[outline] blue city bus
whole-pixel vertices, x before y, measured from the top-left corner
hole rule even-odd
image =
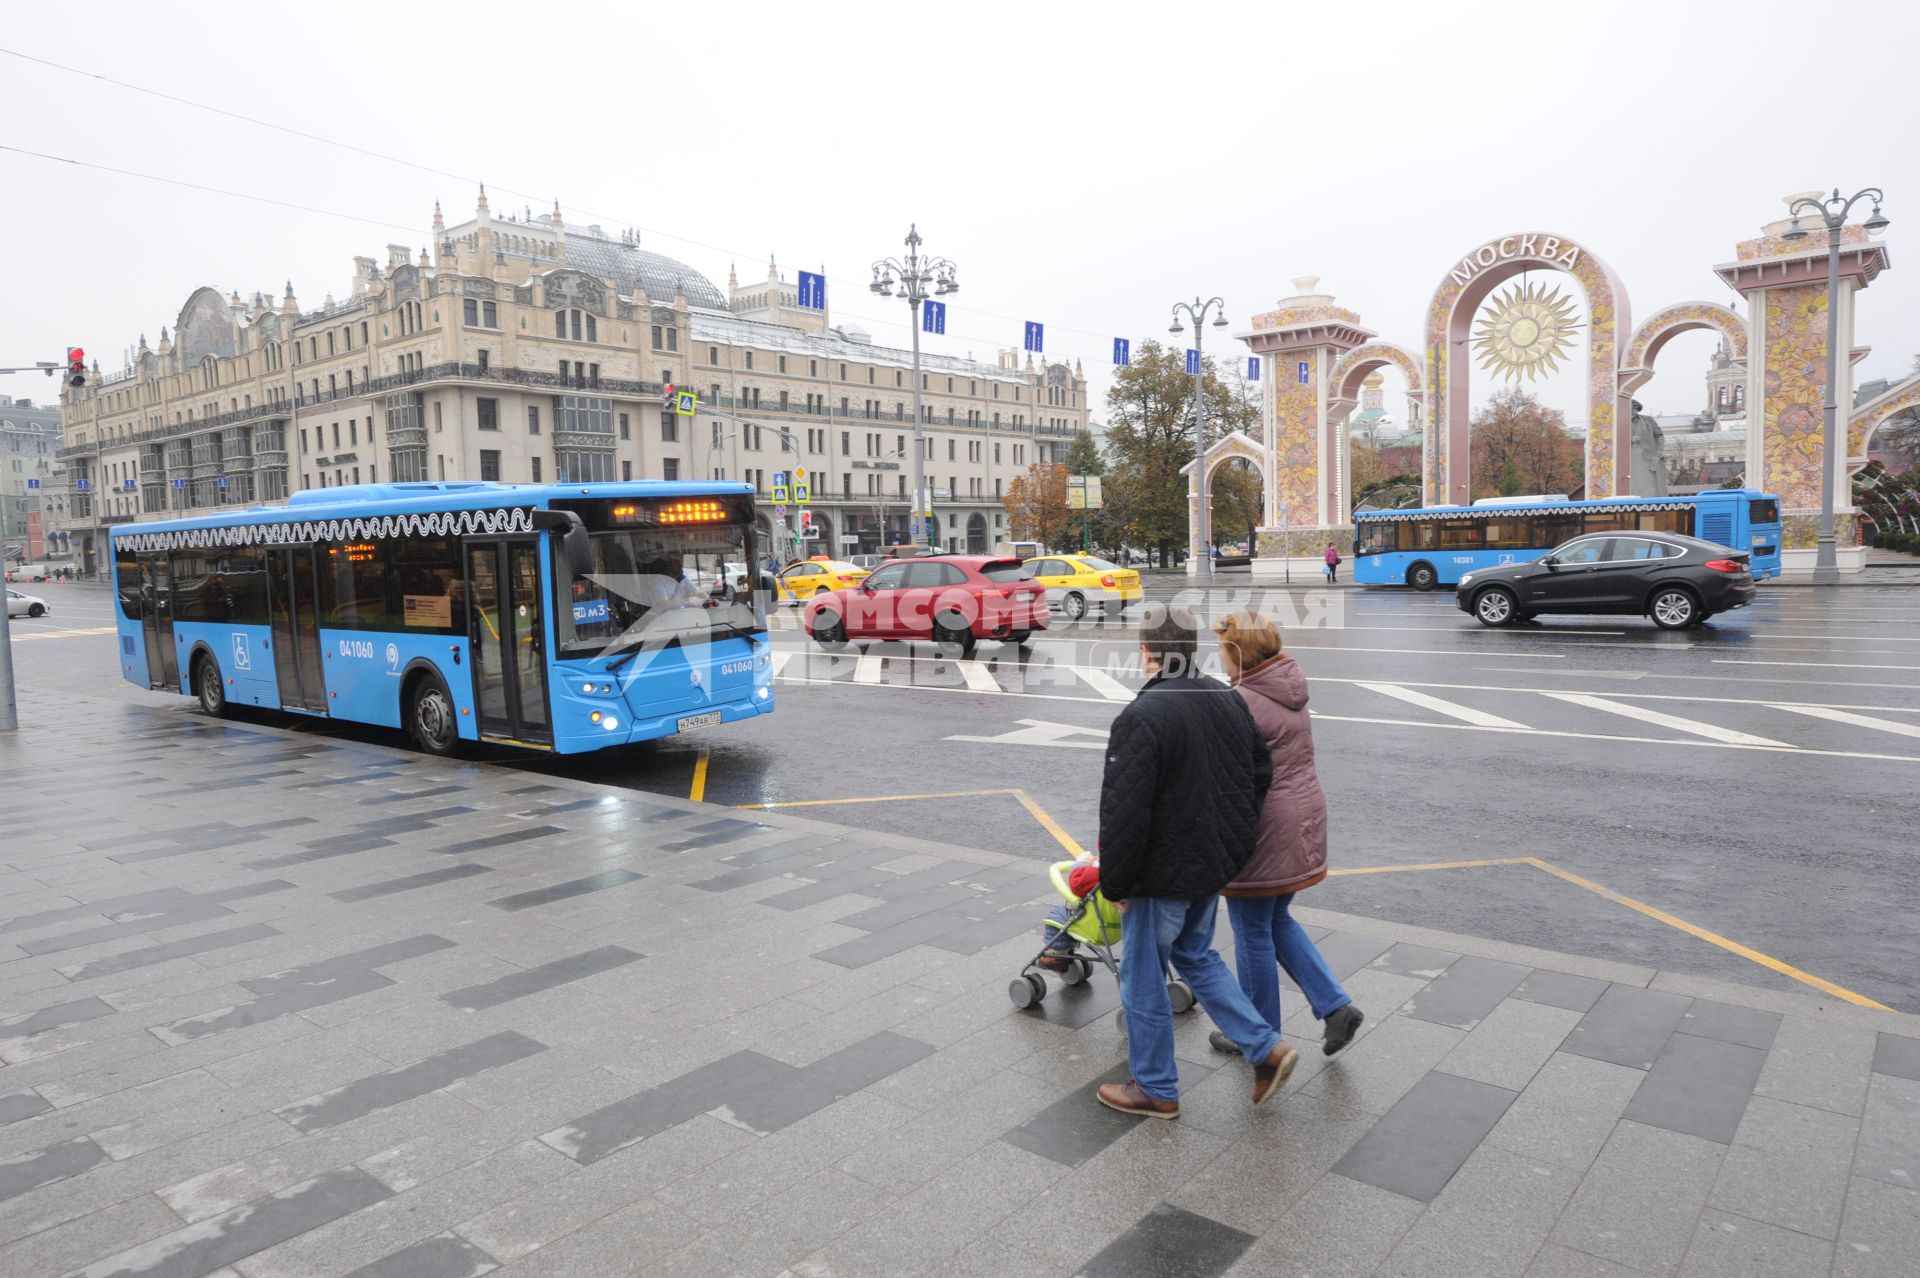
[[[765,604],[743,567],[757,563],[752,488],[739,483],[643,482],[570,485],[427,482],[340,487],[295,493],[284,504],[113,527],[110,533],[122,675],[137,685],[195,697],[210,715],[243,705],[404,729],[422,750],[445,755],[472,741],[572,754],[770,714],[775,706]]]
[[[1461,575],[1474,569],[1536,559],[1574,536],[1607,531],[1660,531],[1689,535],[1749,553],[1752,575],[1758,581],[1781,572],[1781,522],[1778,496],[1747,489],[1724,489],[1677,497],[1626,497],[1581,501],[1557,497],[1492,498],[1471,505],[1357,512],[1353,580],[1361,584],[1408,585],[1420,590],[1455,586]]]

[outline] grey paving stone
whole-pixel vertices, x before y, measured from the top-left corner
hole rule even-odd
[[[1766,1056],[1761,1049],[1676,1033],[1671,1036],[1625,1112],[1626,1119],[1724,1144],[1732,1143]]]
[[[1682,1261],[1718,1172],[1724,1147],[1698,1138],[1622,1121],[1582,1182],[1553,1231],[1551,1239],[1574,1249],[1653,1274],[1671,1273]]]
[[[98,918],[106,919],[123,912],[165,910],[192,900],[191,894],[178,886],[97,900],[14,917],[0,925],[0,932],[33,930],[69,922]]]
[[[1302,1088],[1300,1092],[1377,1114],[1385,1114],[1465,1037],[1462,1031],[1394,1014],[1378,1023]]]
[[[728,1102],[729,1098],[784,1083],[794,1068],[754,1052],[741,1051],[685,1073],[657,1087],[646,1089],[575,1119],[542,1135],[539,1139],[581,1164],[595,1162]]]
[[[395,841],[383,837],[363,835],[348,835],[326,841],[324,846],[307,847],[294,852],[244,862],[247,868],[263,870],[283,868],[327,860],[385,847],[395,846]]]
[[[622,868],[500,898],[488,902],[489,906],[509,912],[516,912],[615,887],[643,879],[645,875]]]
[[[1565,1247],[1549,1241],[1536,1253],[1532,1265],[1526,1270],[1525,1278],[1642,1278],[1643,1271],[1635,1270]]]
[[[1495,1008],[1442,1059],[1438,1067],[1441,1071],[1519,1092],[1527,1087],[1541,1067],[1552,1058],[1581,1015],[1573,1010],[1509,998]]]
[[[1688,1009],[1691,1000],[1682,996],[1616,984],[1609,987],[1569,1035],[1562,1051],[1641,1069],[1650,1069]]]
[[[436,953],[453,947],[455,942],[434,934],[421,934],[390,941],[243,981],[245,988],[259,995],[270,995],[294,989],[325,984],[347,973],[365,971]]]
[[[737,1275],[778,1274],[861,1223],[900,1204],[896,1195],[828,1167],[780,1190],[752,1210],[722,1224],[691,1245],[650,1267],[649,1278],[732,1278]]]
[[[277,928],[263,923],[255,923],[123,952],[87,963],[62,967],[57,970],[75,981],[81,981],[232,947],[281,935]]]
[[[6,1020],[0,1020],[0,1040],[29,1037],[49,1030],[112,1015],[117,1009],[96,997],[61,1003]]]
[[[1471,956],[1460,958],[1399,1009],[1406,1015],[1465,1030],[1472,1030],[1499,1006],[1532,969],[1516,965]]]
[[[427,1238],[353,1271],[346,1278],[478,1278],[499,1268],[499,1263],[481,1249],[457,1234],[446,1232]]]
[[[0,1160],[0,1201],[16,1197],[39,1187],[69,1178],[110,1160],[109,1155],[91,1139],[83,1137],[28,1154]]]
[[[300,1130],[309,1133],[331,1127],[445,1087],[476,1074],[534,1056],[547,1050],[546,1045],[510,1030],[443,1052],[387,1073],[368,1077],[273,1111]]]
[[[197,1039],[260,1024],[286,1015],[390,987],[395,983],[371,969],[344,970],[317,983],[293,985],[245,1004],[239,1004],[150,1028],[150,1032],[164,1043],[174,1047]]]
[[[1374,1273],[1422,1211],[1421,1203],[1333,1173],[1321,1178],[1249,1251],[1231,1272],[1237,1278],[1308,1275],[1312,1278],[1363,1278]]]
[[[43,1113],[52,1108],[49,1102],[37,1092],[23,1092],[17,1094],[0,1096],[0,1125],[8,1124]]]
[[[1828,1273],[1833,1261],[1833,1244],[1772,1225],[1710,1210],[1701,1217],[1691,1245],[1678,1271],[1681,1278],[1797,1278]]]
[[[1181,1208],[1160,1204],[1079,1270],[1080,1278],[1207,1278],[1227,1272],[1254,1241],[1252,1236]]]
[[[24,953],[36,956],[56,953],[216,918],[231,916],[232,912],[219,903],[205,900],[189,899],[163,912],[135,917],[123,922],[116,922],[15,942]]]
[[[1779,1013],[1748,1008],[1696,997],[1678,1028],[1678,1032],[1704,1038],[1743,1045],[1765,1051],[1771,1047],[1783,1018]]]
[[[1760,1095],[1859,1117],[1864,1111],[1877,1040],[1875,1031],[1796,1016],[1782,1022],[1755,1090]]]
[[[1860,1126],[1860,1134],[1853,1170],[1856,1175],[1911,1189],[1920,1186],[1920,1082],[1887,1075],[1874,1075]]]
[[[1755,1096],[1750,1100],[1712,1194],[1709,1204],[1730,1213],[1831,1240],[1838,1233],[1854,1155],[1859,1124],[1843,1115]]]
[[[367,884],[330,893],[331,898],[344,903],[353,903],[420,889],[492,872],[492,867],[475,863],[462,863],[439,869]]]
[[[930,1045],[885,1030],[813,1062],[771,1086],[752,1089],[728,1099],[712,1111],[716,1117],[762,1136],[775,1132],[855,1092],[860,1091],[930,1056],[934,1050]]]
[[[1320,938],[1316,943],[1329,967],[1337,978],[1344,981],[1392,947],[1392,941],[1351,932],[1333,931]],[[1282,983],[1297,989],[1282,972]]]
[[[1512,993],[1511,997],[1584,1013],[1589,1011],[1608,987],[1608,982],[1542,969],[1535,969]]]
[[[363,806],[370,805],[405,802],[435,797],[448,794],[467,792],[471,787],[459,785],[447,784],[414,791],[395,792],[383,795],[362,798],[360,802]]]
[[[1368,963],[1369,968],[1431,981],[1440,977],[1461,958],[1458,954],[1402,942],[1393,945]]]
[[[313,1228],[391,1197],[391,1191],[376,1179],[354,1168],[329,1172],[249,1204],[128,1249],[79,1271],[73,1278],[121,1278],[138,1274],[145,1278],[198,1278]]]
[[[1091,1090],[1102,1083],[1123,1081],[1129,1074],[1124,1062],[1107,1070],[1087,1085],[1077,1088],[1001,1137],[1010,1144],[1067,1166],[1078,1166],[1138,1127],[1140,1120],[1096,1103]]]
[[[518,971],[492,981],[457,989],[441,996],[443,1003],[470,1011],[493,1007],[640,961],[646,956],[617,945],[610,945],[566,956],[548,963]]]
[[[444,855],[465,855],[470,853],[490,850],[568,833],[564,827],[549,825],[538,825],[525,828],[457,842],[429,850]]]
[[[1911,1278],[1914,1256],[1920,1256],[1920,1192],[1891,1186],[1871,1179],[1855,1178],[1850,1185],[1832,1272],[1834,1278]]]
[[[1580,1178],[1576,1172],[1481,1145],[1404,1236],[1378,1272],[1381,1278],[1521,1278],[1576,1188]]]
[[[1497,1123],[1515,1097],[1512,1091],[1435,1071],[1418,1081],[1332,1169],[1338,1174],[1424,1202],[1431,1202]]]
[[[1873,1072],[1914,1080],[1920,1080],[1920,1039],[1881,1031],[1877,1035],[1876,1049],[1872,1065]]]
[[[200,894],[198,899],[212,902],[225,903],[294,889],[294,884],[280,879],[270,879],[213,890]]]

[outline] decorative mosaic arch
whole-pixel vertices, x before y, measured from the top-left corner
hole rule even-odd
[[[1609,266],[1581,244],[1568,237],[1537,232],[1507,235],[1484,243],[1464,256],[1440,283],[1430,303],[1426,326],[1429,414],[1424,459],[1426,505],[1470,501],[1469,404],[1470,326],[1478,308],[1496,286],[1527,270],[1558,270],[1578,280],[1586,296],[1588,337],[1586,361],[1589,427],[1586,452],[1586,494],[1592,498],[1616,496],[1617,461],[1630,415],[1618,385],[1620,331],[1631,324],[1625,287]]]
[[[1404,376],[1409,394],[1424,395],[1425,381],[1417,356],[1393,343],[1375,341],[1355,348],[1341,355],[1334,363],[1329,374],[1330,398],[1349,412],[1366,377],[1379,368],[1390,364]]]
[[[1211,483],[1220,466],[1231,460],[1238,459],[1247,461],[1260,473],[1265,483],[1265,451],[1261,444],[1241,431],[1234,430],[1210,446],[1204,455],[1203,490],[1210,493]],[[1183,475],[1190,475],[1195,464],[1190,462],[1179,471]]]
[[[1920,409],[1920,373],[1890,388],[1887,393],[1850,414],[1848,431],[1848,460],[1864,460],[1874,432],[1890,418],[1908,409]]]
[[[1657,312],[1635,331],[1620,360],[1621,393],[1630,393],[1652,377],[1654,362],[1668,340],[1684,332],[1705,329],[1717,331],[1726,338],[1735,358],[1745,360],[1748,349],[1748,334],[1746,322],[1730,308],[1715,303],[1695,301],[1668,307]]]

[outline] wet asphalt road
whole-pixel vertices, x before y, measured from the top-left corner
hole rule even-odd
[[[1311,682],[1319,772],[1330,803],[1334,866],[1349,871],[1529,857],[1673,917],[1663,922],[1531,863],[1342,874],[1307,894],[1306,904],[1807,993],[1804,983],[1683,930],[1681,922],[1902,1010],[1920,1010],[1920,785],[1920,588],[1867,586],[1823,590],[1767,586],[1754,606],[1676,635],[1636,618],[1559,618],[1516,630],[1488,631],[1453,608],[1451,595],[1345,591],[1265,594]],[[1104,731],[1138,684],[1131,622],[1058,626],[1027,655],[986,643],[964,664],[901,644],[823,655],[802,637],[786,612],[777,626],[779,711],[768,719],[616,753],[560,758],[487,755],[492,762],[626,787],[688,796],[704,749],[706,801],[722,805],[809,804],[788,810],[852,825],[1028,854],[1040,863],[1095,839]],[[116,679],[107,595],[70,586],[53,618],[16,624],[15,662],[21,681],[64,680],[111,699],[157,698]],[[1252,589],[1243,575],[1225,577],[1212,606]],[[392,741],[379,731],[324,729]]]

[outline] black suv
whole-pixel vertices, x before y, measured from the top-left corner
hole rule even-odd
[[[1679,629],[1700,624],[1713,614],[1748,605],[1757,593],[1747,553],[1688,536],[1665,533],[1623,532],[1583,536],[1568,541],[1536,561],[1476,569],[1463,575],[1456,586],[1458,606],[1488,626],[1503,626],[1548,613],[1649,615],[1663,629]]]

